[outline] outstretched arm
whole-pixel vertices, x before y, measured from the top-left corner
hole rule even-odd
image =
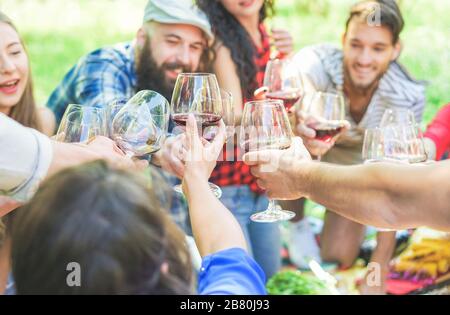
[[[226,137],[224,124],[222,124],[219,132],[212,143],[207,143],[199,137],[195,119],[191,116],[187,122],[186,139],[187,147],[185,152],[186,158],[183,182],[183,189],[187,197],[191,222],[196,243],[202,257],[226,249],[236,247],[242,248],[246,250],[246,242],[242,231],[238,223],[232,214],[213,194],[208,184],[208,179],[216,163],[217,158],[223,147]]]
[[[331,165],[314,164],[310,169],[307,181],[303,185],[299,182],[300,189],[304,189],[306,196],[322,204],[332,210],[357,222],[388,228],[401,229],[423,226],[427,226],[441,230],[450,230],[450,212],[448,206],[450,199],[450,186],[446,181],[450,175],[450,162],[443,162],[428,166],[416,165],[395,165],[384,163],[346,167],[338,167]]]
[[[282,151],[271,150],[249,153],[244,156],[246,163],[252,166],[252,172],[258,179],[259,186],[267,190],[269,198],[284,199],[295,199],[301,197],[307,197],[323,205],[341,215],[360,223],[384,228],[401,229],[422,226],[427,226],[442,230],[450,230],[450,214],[448,207],[450,200],[450,186],[447,182],[450,175],[450,161],[440,162],[430,165],[405,165],[384,163],[350,166],[339,166],[323,163],[311,162],[309,156],[305,151],[301,144],[297,143],[288,150]],[[276,170],[269,172],[261,172],[270,163]]]

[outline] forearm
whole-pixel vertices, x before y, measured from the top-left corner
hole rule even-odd
[[[242,231],[238,223],[232,214],[212,193],[206,180],[194,176],[188,175],[185,176],[183,185],[187,191],[185,191],[189,207],[190,218],[194,236],[201,255],[202,257],[228,248],[238,247],[246,249],[246,242]]]
[[[415,166],[381,163],[353,166],[337,166],[324,163],[303,163],[296,166],[301,168],[306,166],[306,170],[297,170],[301,175],[297,181],[297,189],[307,197],[348,218],[363,224],[386,228],[399,229],[415,227],[425,225],[443,230],[450,230],[450,216],[448,212],[448,205],[450,201],[450,185],[446,185],[450,172],[450,165],[447,161],[425,166],[419,165]]]
[[[92,152],[87,151],[83,147],[79,147],[75,144],[71,144],[53,141],[52,140],[53,154],[53,158],[47,173],[46,177],[50,176],[65,168],[74,166],[82,163],[102,158],[100,156]]]

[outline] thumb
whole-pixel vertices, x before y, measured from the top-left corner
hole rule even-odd
[[[271,159],[270,150],[265,150],[261,151],[247,152],[243,157],[244,164],[245,163],[250,166],[254,166],[256,165],[269,163]]]
[[[213,141],[213,143],[214,145],[219,147],[222,148],[226,140],[227,135],[226,134],[226,127],[224,122],[222,118],[219,123],[219,128],[218,132]]]
[[[199,137],[198,133],[198,129],[196,120],[193,114],[189,114],[188,119],[186,123],[186,131],[188,147],[191,149],[196,143]]]

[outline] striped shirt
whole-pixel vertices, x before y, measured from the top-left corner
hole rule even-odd
[[[327,155],[334,155],[338,151],[342,151],[338,158],[334,158],[328,161],[335,163],[352,164],[359,163],[361,159],[361,149],[365,128],[377,128],[386,109],[410,109],[414,114],[417,122],[421,122],[425,103],[425,83],[412,78],[398,62],[394,61],[390,65],[387,71],[381,78],[377,89],[374,93],[365,113],[360,122],[356,123],[350,113],[349,99],[344,96],[346,108],[346,118],[350,123],[352,127],[346,134],[341,135],[334,146]],[[303,79],[309,88],[313,90],[334,93],[343,93],[344,78],[343,63],[343,50],[329,44],[321,44],[302,48],[294,57],[294,61],[302,75]],[[352,147],[354,153],[351,157],[345,155],[349,155]]]

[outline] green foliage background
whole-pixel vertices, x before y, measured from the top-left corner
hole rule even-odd
[[[72,65],[83,55],[92,50],[101,46],[132,39],[141,23],[145,0],[0,0],[0,9],[13,18],[28,47],[31,58],[36,94],[39,104],[45,104],[46,99]],[[424,124],[430,121],[439,108],[450,101],[449,93],[450,71],[449,67],[450,53],[450,20],[447,15],[450,10],[450,0],[400,0],[406,25],[401,37],[404,44],[401,61],[416,78],[426,80],[430,83],[427,92],[427,105],[424,118]],[[294,37],[297,50],[306,45],[327,41],[339,44],[349,7],[356,0],[279,0],[276,2],[277,16],[269,24],[289,29]]]

